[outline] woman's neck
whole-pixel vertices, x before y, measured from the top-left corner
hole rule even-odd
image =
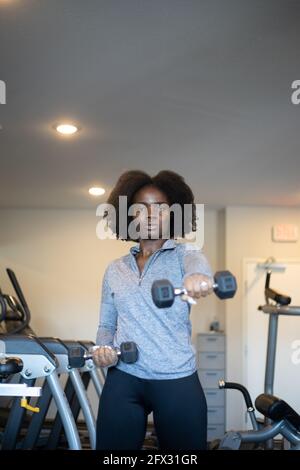
[[[143,257],[148,257],[152,255],[155,251],[159,250],[166,240],[164,239],[158,239],[154,240],[148,239],[142,239],[144,240],[140,240],[140,252]]]

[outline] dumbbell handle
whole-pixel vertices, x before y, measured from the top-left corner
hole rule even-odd
[[[174,294],[177,295],[187,295],[187,290],[184,288],[174,288]],[[212,287],[214,288],[212,289],[216,289],[218,286],[217,282],[216,284],[215,282]],[[207,284],[204,280],[202,284],[201,282],[201,285],[207,285]]]
[[[83,357],[84,357],[85,360],[88,360],[93,358],[93,353],[101,347],[99,346],[94,346],[89,349],[89,354],[85,353]],[[119,357],[121,354],[121,353],[120,349],[116,348],[113,348],[109,346],[103,346],[106,348],[114,350],[117,354]]]
[[[174,295],[177,296],[185,295],[186,297],[187,302],[190,304],[195,304],[197,303],[193,298],[189,296],[187,291],[186,288],[174,288]],[[218,286],[218,284],[216,283],[213,284],[213,289],[217,288]],[[206,286],[208,284],[204,281],[202,282],[205,283]]]

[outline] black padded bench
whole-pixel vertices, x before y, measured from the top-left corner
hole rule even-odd
[[[266,394],[261,394],[256,398],[255,403],[256,409],[266,417],[274,421],[279,421],[283,419],[287,420],[291,424],[300,432],[300,415],[287,403],[283,400],[275,396]]]

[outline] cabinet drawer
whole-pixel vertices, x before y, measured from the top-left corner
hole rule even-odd
[[[221,407],[225,405],[225,391],[220,389],[205,389],[204,391],[208,407],[221,406]]]
[[[198,365],[200,369],[224,369],[225,367],[225,354],[221,352],[222,353],[214,352],[202,352],[198,353]]]
[[[203,370],[199,369],[198,372],[199,377],[201,384],[203,388],[217,388],[218,390],[218,382],[220,379],[224,379],[225,374],[224,370],[214,370],[216,371],[208,370]]]
[[[212,335],[198,335],[197,339],[198,345],[198,351],[203,352],[211,352],[209,351],[218,352],[224,352],[225,350],[225,337],[226,336],[222,335],[210,334]]]
[[[223,437],[225,433],[225,428],[224,424],[217,424],[213,425],[208,425],[207,432],[207,440],[210,441],[214,440],[215,439],[219,439]]]
[[[207,414],[208,424],[224,424],[225,417],[224,408],[222,407],[208,407]]]

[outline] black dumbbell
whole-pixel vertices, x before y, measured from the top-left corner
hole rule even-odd
[[[171,282],[167,279],[163,279],[154,282],[151,289],[153,301],[158,308],[167,308],[172,306],[174,300],[177,295],[187,295],[187,292],[185,288],[174,288]],[[214,281],[213,288],[216,295],[221,299],[227,299],[231,298],[235,295],[237,288],[236,278],[228,271],[218,271],[214,276]]]
[[[86,349],[81,346],[69,348],[68,355],[69,367],[74,368],[80,368],[84,366],[86,360],[92,359],[93,355],[94,354],[87,354]],[[133,363],[137,361],[138,355],[138,350],[136,344],[133,342],[124,342],[120,344],[120,349],[116,348],[112,348],[117,352],[117,354],[122,361],[126,363]],[[95,346],[89,350],[91,353],[95,351],[99,346]]]

